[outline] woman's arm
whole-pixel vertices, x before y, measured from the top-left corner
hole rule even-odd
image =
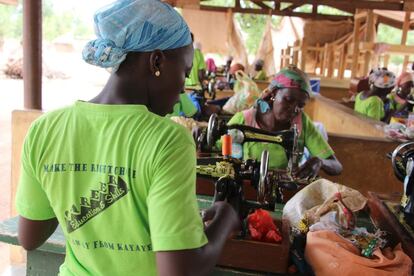
[[[18,238],[19,242],[22,247],[27,250],[33,250],[42,245],[54,232],[58,226],[58,222],[56,218],[54,218],[47,220],[32,220],[19,216]]]
[[[339,175],[342,171],[343,168],[341,163],[337,159],[334,154],[326,159],[324,159],[317,157],[311,157],[305,164],[301,166],[296,174],[297,177],[302,178],[311,178],[315,177],[319,174],[320,168],[329,175]]]

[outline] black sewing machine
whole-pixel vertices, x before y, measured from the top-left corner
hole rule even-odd
[[[213,152],[213,146],[220,137],[226,134],[230,134],[234,142],[241,144],[248,142],[256,142],[273,143],[281,145],[284,149],[289,160],[288,169],[291,173],[298,168],[299,157],[303,154],[299,152],[298,143],[298,132],[296,124],[289,130],[276,132],[272,132],[244,125],[235,125],[227,126],[227,121],[218,118],[217,114],[212,114],[209,119],[208,125],[207,129],[204,129],[197,138],[196,142],[198,150],[202,152]]]
[[[403,195],[399,205],[393,204],[386,202],[386,205],[391,212],[395,215],[401,224],[407,231],[411,236],[414,240],[414,142],[408,142],[400,145],[394,150],[391,156],[392,164],[396,176],[402,183],[403,181],[404,189]]]
[[[202,82],[201,87],[201,89],[194,89],[193,92],[196,96],[196,97],[199,102],[200,106],[204,106],[206,104],[207,100],[214,100],[216,97],[216,89],[215,84],[216,82],[215,77],[211,77],[207,80]]]
[[[288,168],[283,170],[270,170],[268,167],[269,159],[269,155],[268,151],[263,151],[260,161],[256,160],[245,160],[243,161],[229,157],[211,158],[198,158],[197,173],[199,177],[207,177],[215,179],[215,184],[214,201],[226,201],[230,203],[238,213],[241,219],[245,219],[251,210],[259,208],[274,211],[275,204],[284,202],[284,191],[290,191],[294,192],[313,181],[310,179],[300,179],[295,177],[294,173],[298,166],[299,158],[301,154],[298,149],[298,133],[295,125],[291,130],[276,132],[271,132],[243,125],[238,125],[226,126],[225,121],[219,120],[214,113],[210,118],[207,130],[199,141],[206,144],[208,148],[211,148],[215,142],[223,135],[232,132],[231,137],[242,145],[245,142],[263,142],[279,144],[283,146],[289,159]],[[256,192],[256,200],[246,200],[243,185],[244,180],[249,180],[250,184]]]

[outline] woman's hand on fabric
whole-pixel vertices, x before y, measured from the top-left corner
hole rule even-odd
[[[301,166],[295,174],[297,178],[314,178],[318,175],[323,163],[321,159],[317,157],[311,157],[306,163]]]

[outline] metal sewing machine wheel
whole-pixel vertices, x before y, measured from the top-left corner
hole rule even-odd
[[[405,214],[405,218],[414,229],[414,142],[408,142],[398,146],[392,153],[392,165],[396,176],[399,180],[403,182],[404,188],[404,192],[401,200],[400,207]]]
[[[392,152],[391,161],[392,161],[392,165],[395,174],[398,179],[403,182],[406,176],[406,172],[407,164],[410,160],[414,160],[414,142],[408,142],[400,145]]]
[[[269,192],[268,183],[266,179],[268,171],[268,160],[269,156],[267,151],[263,151],[260,163],[251,160],[243,163],[228,161],[224,161],[231,163],[235,172],[234,176],[227,174],[219,178],[215,183],[215,191],[213,199],[213,202],[221,201],[225,201],[232,205],[242,221],[244,222],[241,236],[245,236],[247,232],[247,226],[244,221],[248,215],[251,211],[260,208],[272,211],[274,211],[274,204],[268,203],[274,201],[266,199],[271,198]],[[243,179],[249,179],[257,189],[257,202],[245,200],[243,188]]]
[[[223,120],[219,120],[218,115],[214,113],[210,116],[208,124],[206,136],[207,148],[211,150],[213,146],[214,146],[216,142],[222,135],[226,134],[227,130],[226,122]]]

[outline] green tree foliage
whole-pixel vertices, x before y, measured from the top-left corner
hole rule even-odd
[[[14,38],[21,38],[22,34],[22,5],[15,6],[7,5],[0,5],[0,39],[9,37]]]
[[[81,19],[77,17],[75,11],[71,11],[55,12],[52,0],[44,0],[42,8],[43,22],[43,38],[48,41],[52,41],[58,37],[67,34],[71,34],[76,38],[85,38],[90,37],[93,32],[92,26],[86,25]],[[20,3],[18,6],[0,5],[0,37],[9,38],[22,38],[23,24],[22,4]]]
[[[394,28],[390,26],[379,24],[378,29],[376,41],[381,43],[396,44],[398,45],[401,44],[402,33],[401,29]],[[390,58],[391,63],[397,64],[398,65],[403,63],[403,61],[404,57],[400,55],[395,55]],[[414,45],[414,34],[412,31],[408,32],[407,41],[407,45]],[[410,60],[412,61],[414,56],[410,56]]]

